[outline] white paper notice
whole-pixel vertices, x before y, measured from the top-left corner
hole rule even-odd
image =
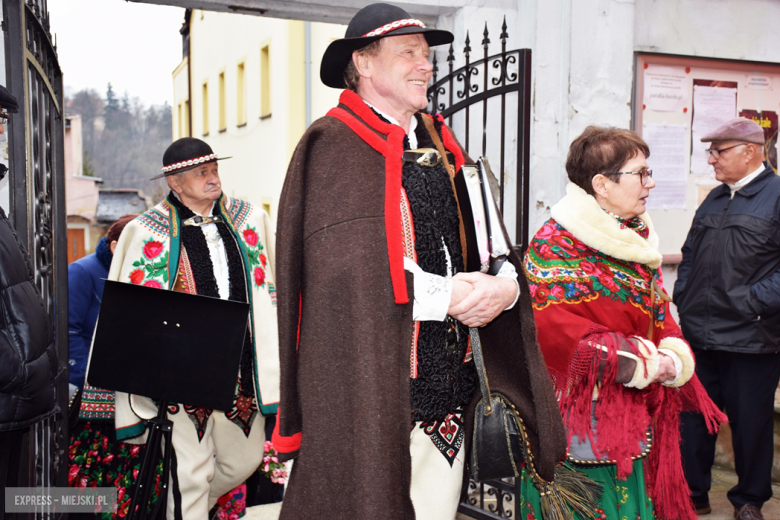
[[[644,72],[644,88],[643,103],[647,110],[681,112],[686,105],[687,99],[687,76],[684,68],[653,65],[648,65]]]
[[[772,77],[763,76],[757,75],[751,75],[747,77],[745,83],[745,88],[753,90],[772,90]]]
[[[643,137],[650,149],[649,166],[653,171],[653,177],[657,187],[651,190],[647,205],[648,209],[684,209],[687,189],[687,177],[685,168],[686,150],[686,125],[677,125],[648,124],[643,127]]]
[[[736,88],[713,87],[694,85],[693,102],[692,141],[691,174],[709,174],[713,172],[712,167],[708,164],[705,150],[710,147],[710,143],[702,143],[701,138],[725,122],[736,117]]]

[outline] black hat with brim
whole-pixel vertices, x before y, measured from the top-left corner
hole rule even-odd
[[[358,12],[350,22],[346,31],[345,38],[334,41],[329,45],[324,54],[321,62],[320,77],[323,83],[329,87],[341,89],[346,88],[343,77],[344,70],[352,58],[352,53],[384,37],[411,34],[423,34],[429,46],[435,46],[451,43],[455,37],[449,31],[427,28],[421,21],[414,19],[402,8],[387,3],[376,3],[365,7]]]
[[[18,113],[18,104],[17,100],[4,86],[0,85],[0,111],[10,113]]]
[[[163,162],[162,173],[152,178],[154,180],[184,172],[204,164],[231,158],[227,157],[219,158],[207,143],[197,138],[185,137],[174,141],[166,150],[163,157]]]

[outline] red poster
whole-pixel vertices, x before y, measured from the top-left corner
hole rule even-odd
[[[763,128],[765,137],[764,153],[766,158],[777,174],[778,168],[777,145],[778,135],[778,114],[773,111],[741,110],[739,116],[754,120]]]

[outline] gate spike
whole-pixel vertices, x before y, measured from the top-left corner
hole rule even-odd
[[[467,33],[465,41],[464,53],[467,58],[469,57],[471,51],[470,42],[469,32],[467,30]]]
[[[454,50],[453,45],[451,42],[449,49],[448,58],[447,56],[447,60],[452,66],[452,61],[453,63],[455,59],[454,54]]]
[[[504,17],[502,27],[502,32],[500,36],[501,40],[502,40],[502,44],[505,44],[508,37],[506,20],[506,16],[504,14]]]
[[[485,23],[485,28],[483,34],[484,37],[481,43],[482,43],[483,47],[485,50],[485,52],[487,52],[489,44],[490,44],[489,34],[487,26],[487,23]]]

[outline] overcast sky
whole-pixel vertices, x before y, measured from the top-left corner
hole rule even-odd
[[[66,89],[71,88],[75,91],[85,88],[94,88],[104,97],[109,81],[120,98],[126,92],[132,97],[138,97],[146,105],[153,104],[172,103],[173,91],[172,72],[182,59],[181,36],[178,32],[185,16],[183,8],[128,2],[124,0],[48,0],[52,35],[56,35],[58,55]]]

